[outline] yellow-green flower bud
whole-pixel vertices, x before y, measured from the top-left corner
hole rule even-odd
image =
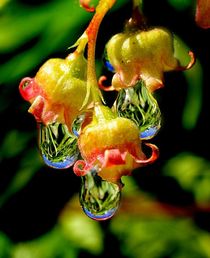
[[[110,63],[116,72],[112,80],[112,86],[117,90],[136,85],[137,81],[141,79],[145,82],[147,88],[152,91],[162,86],[163,72],[174,70],[178,67],[178,60],[174,57],[173,50],[173,39],[171,33],[165,29],[159,28],[155,28],[145,31],[140,30],[134,31],[127,31],[117,34],[110,39],[106,46],[107,56]]]
[[[71,131],[73,120],[85,110],[81,108],[87,92],[86,82],[87,78],[87,62],[82,53],[74,52],[65,59],[56,58],[50,59],[43,64],[34,78],[24,78],[21,82],[19,87],[22,96],[32,104],[29,110],[35,117],[37,121],[47,125],[56,122],[66,124]],[[91,102],[89,99],[87,105]]]

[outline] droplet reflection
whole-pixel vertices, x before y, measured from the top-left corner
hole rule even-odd
[[[150,139],[156,135],[160,129],[161,125],[161,113],[157,101],[145,86],[143,82],[140,81],[135,87],[130,87],[119,91],[118,96],[112,108],[117,112],[119,116],[128,118],[135,122],[139,128],[140,132],[140,138],[144,140]]]
[[[115,70],[114,68],[110,62],[107,56],[107,52],[105,48],[104,55],[104,59],[103,57],[105,67],[109,70],[108,71],[112,72],[113,74]]]
[[[86,115],[81,114],[83,115],[78,116],[74,121],[72,126],[72,130],[73,134],[77,137],[79,137],[81,126],[84,120],[85,116]]]
[[[39,134],[39,146],[42,157],[45,164],[56,169],[64,169],[68,168],[73,165],[77,158],[79,153],[77,145],[77,138],[69,133],[67,126],[59,123],[56,123],[46,126],[42,124],[38,124]]]
[[[108,60],[105,60],[104,63],[106,67],[109,71],[114,73],[115,69],[114,71],[114,68]]]
[[[143,139],[150,139],[156,135],[159,130],[159,127],[155,126],[157,127],[153,126],[155,127],[151,127],[141,132],[140,133],[140,138]]]
[[[121,192],[117,184],[112,183],[101,179],[97,174],[95,170],[91,170],[89,173],[82,177],[81,176],[82,182],[80,193],[80,202],[84,211],[86,215],[92,219],[100,221],[110,219],[116,212],[119,206],[121,197]]]

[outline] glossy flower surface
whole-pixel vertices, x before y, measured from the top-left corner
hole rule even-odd
[[[132,170],[143,165],[151,162],[157,158],[158,151],[156,146],[150,145],[153,152],[151,157],[147,160],[141,148],[141,141],[139,137],[139,130],[135,123],[128,119],[116,116],[110,109],[101,105],[95,107],[92,121],[84,127],[78,141],[79,149],[84,160],[77,161],[74,166],[74,171],[76,174],[81,176],[86,174],[92,167],[96,167],[99,170],[98,175],[103,179],[114,183],[118,183],[123,175],[130,175]]]
[[[74,53],[69,55],[66,59],[62,59],[58,58],[50,59],[43,64],[34,78],[24,78],[19,85],[20,92],[23,98],[32,104],[28,111],[33,114],[37,121],[46,125],[51,124],[56,122],[66,124],[71,131],[72,123],[77,116],[82,112],[81,107],[83,104],[84,99],[86,95],[86,61],[82,54]]]
[[[118,90],[136,85],[138,80],[142,79],[149,91],[153,91],[163,86],[163,73],[169,71],[175,70],[178,66],[178,60],[174,57],[173,48],[173,38],[170,32],[161,28],[156,28],[148,30],[143,30],[127,31],[114,35],[109,41],[106,46],[107,57],[110,63],[113,67],[115,71],[112,81],[112,87],[116,90]]]

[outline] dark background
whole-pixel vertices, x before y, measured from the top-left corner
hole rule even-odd
[[[172,72],[165,74],[165,87],[156,93],[163,117],[163,125],[161,130],[152,142],[158,145],[160,152],[160,158],[155,164],[134,172],[132,177],[135,187],[129,185],[122,199],[122,206],[115,218],[110,221],[98,222],[90,221],[98,226],[102,233],[103,250],[97,253],[89,247],[85,247],[80,243],[84,241],[82,234],[80,240],[70,239],[66,245],[71,247],[74,252],[75,257],[107,257],[111,255],[115,257],[142,257],[146,258],[165,257],[210,257],[210,251],[204,242],[210,240],[210,213],[209,209],[210,193],[210,166],[209,145],[210,141],[209,104],[209,83],[210,51],[209,30],[200,28],[196,24],[194,19],[195,11],[195,3],[191,1],[182,2],[176,1],[158,1],[146,0],[144,4],[144,13],[149,26],[164,26],[180,37],[185,44],[194,52],[200,64],[201,70],[197,75],[201,80],[197,90],[198,94],[189,97],[190,84],[194,78],[190,79],[182,72]],[[42,63],[51,57],[65,57],[69,52],[68,48],[84,30],[92,14],[84,14],[79,23],[70,23],[64,26],[65,20],[60,18],[66,15],[66,19],[71,19],[71,10],[64,13],[56,12],[43,24],[43,28],[22,39],[21,43],[15,44],[16,38],[11,38],[13,44],[7,48],[1,47],[0,84],[1,118],[0,159],[1,163],[0,172],[0,229],[1,233],[0,238],[0,258],[7,257],[18,257],[18,251],[22,242],[22,250],[28,250],[28,257],[74,257],[64,253],[65,245],[56,245],[61,252],[50,254],[54,242],[50,240],[50,232],[63,223],[61,215],[70,199],[69,218],[80,217],[88,224],[90,219],[86,219],[78,202],[71,201],[80,189],[80,179],[74,175],[71,169],[59,171],[46,167],[39,157],[36,123],[31,115],[27,113],[28,105],[21,97],[18,91],[18,86],[22,77],[34,75]],[[8,30],[16,25],[16,30],[21,29],[20,36],[22,32],[22,25],[18,28],[18,22],[23,12],[34,12],[34,24],[30,27],[37,26],[40,10],[45,8],[59,1],[14,1],[10,0],[0,11],[0,32],[8,24],[6,19],[11,19],[11,25]],[[125,20],[129,18],[131,8],[131,4],[124,1],[119,1],[117,8],[106,16],[100,29],[97,48],[97,59],[100,60],[106,43],[112,35],[121,31]],[[187,130],[187,121],[182,118],[186,105],[193,105],[193,101],[198,101],[200,109],[199,115],[191,114],[196,117],[194,124]],[[171,160],[175,160],[174,171],[181,169],[180,164],[187,164],[185,172],[189,174],[189,182],[185,188],[178,174],[167,172],[167,165]],[[23,54],[32,49],[39,52],[40,58],[36,56],[35,60],[25,59]],[[152,212],[141,205],[141,199],[143,195],[151,197],[149,204],[152,208]],[[159,243],[158,251],[144,253],[157,242]],[[30,253],[30,242],[40,250],[38,254]],[[171,230],[171,234],[164,237],[164,244],[159,239],[166,233],[159,230],[165,227],[165,231]],[[192,243],[197,240],[204,243],[195,250]],[[189,221],[190,225],[177,226],[177,221]],[[20,69],[24,59],[29,63],[28,68]],[[44,36],[48,44],[38,47]],[[134,236],[133,247],[127,236]],[[161,214],[158,209],[160,202],[164,207]],[[165,215],[170,224],[170,230],[165,223]],[[42,237],[47,234],[49,241],[45,242]],[[22,62],[20,55],[19,62],[14,59],[22,53]],[[146,233],[150,232],[150,237],[144,240]],[[107,73],[104,67],[99,66],[103,73]],[[183,256],[191,251],[194,256]],[[118,226],[121,224],[128,224],[123,229]],[[46,246],[46,253],[42,252],[42,246]],[[126,205],[127,201],[132,206],[128,209]],[[139,231],[139,220],[143,229]],[[174,232],[172,228],[177,228],[178,232]],[[176,208],[183,214],[178,214]],[[84,229],[78,227],[78,232]],[[128,228],[132,224],[134,229]],[[136,192],[132,196],[134,188]],[[27,25],[26,30],[31,28]],[[75,215],[71,217],[72,211]],[[70,2],[75,5],[75,1]],[[186,238],[182,238],[183,233]],[[53,38],[53,29],[55,34]]]

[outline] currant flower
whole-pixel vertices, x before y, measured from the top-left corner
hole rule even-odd
[[[159,123],[159,110],[152,96],[146,86],[148,81],[144,77],[145,73],[140,73],[140,66],[136,65],[137,71],[132,66],[137,64],[144,55],[146,60],[148,55],[144,53],[138,56],[138,62],[132,58],[133,52],[123,50],[123,56],[113,49],[109,54],[111,47],[107,46],[107,55],[113,55],[110,65],[116,72],[113,79],[115,89],[125,88],[125,94],[119,94],[112,110],[106,106],[99,88],[95,70],[95,53],[97,34],[104,16],[113,5],[116,0],[100,0],[96,8],[89,6],[90,0],[80,0],[80,4],[88,11],[95,11],[93,18],[85,31],[73,46],[78,48],[64,59],[56,58],[50,59],[43,64],[34,78],[25,77],[20,83],[19,89],[23,98],[31,103],[29,110],[34,116],[38,124],[39,132],[39,145],[44,162],[49,166],[59,169],[67,168],[73,165],[74,173],[82,178],[80,193],[80,202],[84,211],[91,219],[104,220],[111,218],[119,207],[122,186],[121,177],[129,175],[135,169],[154,162],[158,157],[159,151],[155,145],[147,143],[145,145],[150,148],[151,156],[147,158],[142,149],[142,139],[148,139],[152,137],[150,132],[148,137],[142,137],[143,133],[141,129],[146,130],[151,129]],[[131,74],[120,78],[123,88],[115,83],[119,71]],[[140,80],[132,73],[139,72],[145,84],[134,84]],[[142,118],[135,120],[133,114],[141,112]],[[84,52],[87,45],[87,62],[84,56]],[[133,92],[127,87],[137,85]],[[122,63],[121,59],[129,58],[127,63]],[[127,110],[132,110],[131,116],[127,115]],[[118,67],[118,60],[123,64]],[[134,50],[138,50],[138,46],[134,46]],[[77,160],[80,154],[82,160]],[[174,64],[178,61],[173,59]],[[126,32],[130,37],[133,32],[130,34]],[[138,136],[141,130],[141,137]],[[152,57],[153,62],[156,57]],[[139,107],[143,110],[138,111]]]
[[[33,114],[37,122],[47,125],[57,122],[62,124],[66,124],[70,132],[72,131],[72,122],[85,110],[81,108],[87,92],[86,82],[87,78],[87,62],[82,53],[75,52],[71,54],[65,59],[56,58],[50,59],[43,64],[37,73],[34,78],[25,77],[20,83],[19,89],[23,98],[31,103],[31,105],[28,111]],[[89,98],[87,105],[91,103],[91,99]]]
[[[104,90],[116,90],[118,91],[123,88],[133,87],[139,80],[143,80],[150,93],[163,86],[163,74],[168,71],[189,69],[193,65],[195,60],[192,52],[189,52],[191,59],[190,63],[185,67],[180,66],[178,61],[173,52],[173,38],[171,33],[167,30],[163,28],[141,29],[134,29],[127,26],[124,32],[114,35],[108,42],[106,46],[106,50],[107,62],[111,68],[113,66],[114,75],[112,79],[112,86],[108,87],[104,87],[102,83],[104,79],[103,76],[99,83],[100,87]]]
[[[23,98],[31,103],[31,105],[28,111],[33,114],[38,124],[39,140],[39,147],[44,163],[49,166],[58,169],[64,169],[73,165],[79,155],[79,151],[77,145],[77,138],[80,126],[81,126],[83,113],[87,107],[91,102],[91,96],[89,96],[85,106],[83,105],[84,99],[87,94],[87,62],[83,55],[83,51],[85,46],[84,37],[81,37],[76,44],[78,46],[76,51],[68,56],[64,59],[58,58],[49,59],[43,64],[37,73],[34,78],[25,77],[20,83],[19,89]]]
[[[120,180],[122,176],[131,174],[131,171],[137,168],[150,163],[156,160],[158,156],[158,149],[155,145],[147,144],[152,150],[152,155],[148,159],[144,154],[141,147],[141,141],[139,137],[139,130],[135,123],[128,119],[119,117],[108,108],[102,105],[96,105],[93,112],[92,121],[82,128],[82,130],[78,140],[78,146],[83,160],[78,160],[74,165],[74,171],[77,176],[85,176],[92,168],[97,168],[98,172],[97,175],[101,177],[102,179],[112,183],[120,184]]]

